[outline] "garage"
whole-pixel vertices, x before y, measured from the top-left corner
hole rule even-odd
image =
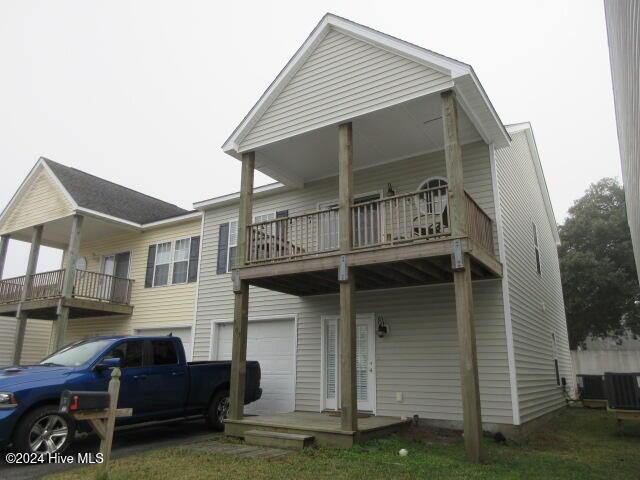
[[[245,407],[246,414],[263,414],[289,412],[294,410],[295,406],[294,386],[295,382],[295,323],[293,318],[281,319],[249,321],[247,340],[247,360],[256,360],[260,363],[262,372],[261,385],[263,392],[261,399]],[[220,323],[216,325],[217,342],[215,352],[216,358],[220,360],[231,360],[233,328],[232,323]]]
[[[184,347],[187,361],[191,361],[191,351],[192,343],[191,326],[178,326],[180,327],[148,328],[141,328],[135,329],[135,335],[152,336],[166,336],[170,335],[180,338]]]

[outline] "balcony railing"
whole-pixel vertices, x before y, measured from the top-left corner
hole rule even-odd
[[[81,270],[76,270],[72,298],[82,298],[111,303],[128,305],[130,303],[133,280],[100,273]],[[27,288],[25,300],[36,300],[61,297],[65,274],[65,269],[33,274]],[[0,280],[0,304],[21,302],[22,294],[26,281],[26,276]]]
[[[447,186],[439,186],[414,192],[352,205],[351,210],[352,245],[354,250],[404,244],[419,241],[437,240],[451,235],[449,219],[449,198]],[[246,260],[248,264],[282,261],[334,252],[339,249],[339,216],[338,207],[311,213],[250,224],[247,228],[247,253]],[[489,252],[493,252],[493,225],[491,219],[467,193],[466,196],[468,235]]]

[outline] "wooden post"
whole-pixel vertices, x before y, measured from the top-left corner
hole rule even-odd
[[[33,276],[36,272],[39,253],[43,229],[42,224],[33,228],[31,242],[30,251],[25,276],[24,285],[21,294],[21,299],[16,316],[17,321],[13,359],[13,365],[19,365],[20,363],[26,329],[27,320],[27,316],[22,310],[22,304],[27,300],[31,285]]]
[[[460,361],[461,390],[462,398],[465,448],[468,460],[477,464],[482,458],[481,445],[482,427],[475,331],[473,316],[473,303],[470,258],[464,253],[463,268],[454,268],[454,281],[457,325]],[[445,158],[449,190],[449,213],[452,236],[464,236],[468,232],[462,161],[462,153],[458,133],[458,117],[454,91],[448,91],[441,93],[443,117]]]
[[[441,94],[442,102],[442,110],[444,133],[444,146],[449,198],[449,219],[451,231],[453,236],[460,236],[465,235],[468,229],[467,222],[462,160],[462,152],[459,140],[458,129],[458,119],[456,99],[453,91],[446,91]]]
[[[236,269],[233,274],[234,306],[234,319],[230,389],[230,405],[229,418],[238,420],[243,419],[246,382],[246,356],[247,340],[249,285],[244,281],[240,281],[238,273]],[[241,186],[238,224],[237,267],[243,266],[246,262],[247,226],[252,222],[252,207],[255,160],[255,152],[243,153],[242,160]]]
[[[10,235],[7,234],[0,236],[0,281],[3,277],[3,275],[6,258],[10,239]]]
[[[73,218],[69,242],[65,255],[64,264],[65,262],[65,271],[61,294],[61,298],[69,298],[73,296],[73,291],[75,280],[76,265],[79,253],[81,234],[83,222],[83,216],[75,214]],[[55,352],[64,346],[69,317],[69,307],[65,306],[60,306],[54,330],[54,335],[55,341],[52,342],[52,347]]]
[[[111,375],[111,379],[109,383],[108,390],[110,401],[108,415],[105,426],[105,437],[101,440],[100,447],[100,452],[103,456],[102,468],[108,471],[112,446],[115,424],[120,385],[121,372],[120,368],[113,368]]]
[[[339,273],[340,289],[340,320],[339,327],[340,349],[340,384],[341,428],[346,431],[357,431],[356,337],[355,292],[355,271],[345,264]],[[344,123],[339,126],[339,218],[340,252],[344,255],[351,251],[352,244],[351,208],[353,197],[353,166],[352,123]]]

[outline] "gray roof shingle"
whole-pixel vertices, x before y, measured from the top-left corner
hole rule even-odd
[[[42,159],[50,168],[77,204],[81,207],[122,219],[142,224],[166,219],[186,214],[191,212],[177,206],[103,179],[79,170],[58,163],[43,157]]]

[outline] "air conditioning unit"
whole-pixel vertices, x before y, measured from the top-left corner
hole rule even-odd
[[[606,400],[604,375],[577,375],[577,382],[581,400]]]
[[[605,375],[605,387],[608,404],[610,409],[627,410],[640,410],[640,372],[636,373],[613,373],[607,372]]]

